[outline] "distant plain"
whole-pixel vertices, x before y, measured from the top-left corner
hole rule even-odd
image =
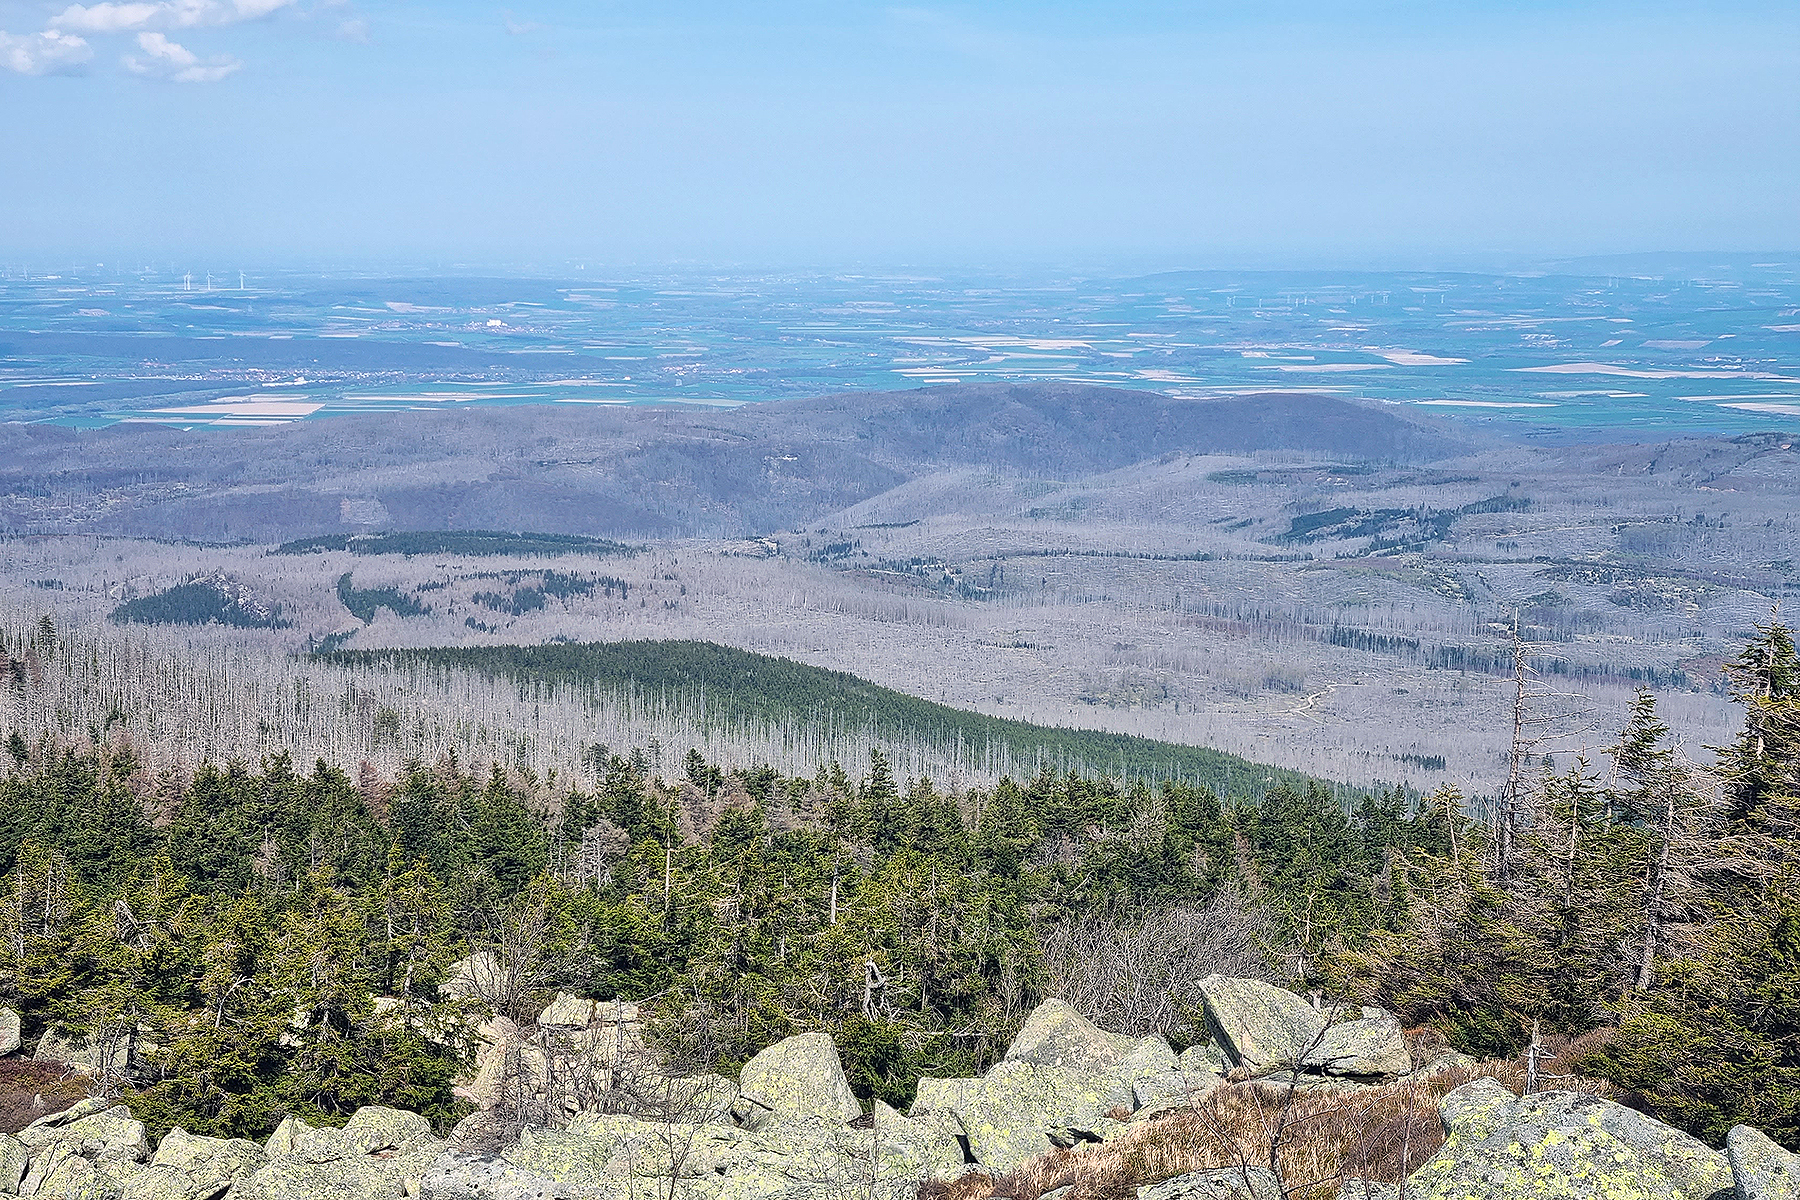
[[[979,382],[1088,382],[1188,399],[1284,391],[1417,404],[1533,440],[1631,440],[1676,433],[1736,433],[1770,428],[1800,411],[1800,261],[1791,256],[1691,254],[1538,263],[1513,271],[1169,272],[1139,276],[882,273],[816,275],[687,270],[646,276],[570,268],[559,277],[245,272],[230,264],[73,266],[53,274],[0,276],[0,418],[88,426],[130,421],[225,428],[360,412],[427,410],[468,405],[676,403],[719,407],[840,392]]]

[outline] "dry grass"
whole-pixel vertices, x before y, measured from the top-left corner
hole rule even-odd
[[[1298,1200],[1329,1200],[1347,1177],[1395,1183],[1418,1169],[1444,1142],[1437,1108],[1442,1095],[1475,1077],[1492,1076],[1516,1093],[1524,1088],[1524,1064],[1502,1061],[1345,1094],[1327,1095],[1254,1081],[1225,1084],[1192,1105],[1144,1119],[1112,1143],[1053,1149],[1012,1173],[996,1177],[977,1171],[954,1182],[922,1184],[918,1200],[1036,1200],[1057,1188],[1071,1187],[1066,1200],[1129,1200],[1137,1187],[1202,1169],[1271,1166],[1271,1145],[1279,1141],[1278,1160],[1287,1195]],[[1576,1043],[1549,1046],[1552,1053],[1540,1068],[1546,1077],[1572,1074],[1561,1064],[1583,1049]],[[1541,1086],[1606,1094],[1606,1084],[1577,1078],[1546,1078]]]
[[[0,1133],[14,1134],[35,1120],[67,1109],[88,1096],[88,1078],[74,1074],[61,1064],[17,1058],[0,1059]]]

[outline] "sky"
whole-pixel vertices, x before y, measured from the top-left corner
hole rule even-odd
[[[1049,264],[1089,267],[1422,266],[1643,251],[1800,249],[1800,4],[1438,0],[905,4],[828,0],[409,3],[384,0],[0,0],[0,263],[203,261],[211,267],[504,264],[980,267]]]

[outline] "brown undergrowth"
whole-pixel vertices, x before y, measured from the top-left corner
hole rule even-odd
[[[1526,1070],[1522,1061],[1494,1061],[1349,1093],[1294,1092],[1266,1081],[1229,1082],[1187,1106],[1143,1119],[1112,1142],[1053,1149],[1012,1173],[995,1176],[978,1170],[950,1183],[929,1182],[920,1186],[919,1200],[1034,1200],[1063,1187],[1072,1189],[1061,1200],[1130,1200],[1137,1187],[1205,1168],[1269,1167],[1271,1144],[1279,1143],[1278,1159],[1287,1196],[1295,1200],[1321,1200],[1336,1196],[1343,1179],[1398,1182],[1417,1170],[1443,1143],[1437,1102],[1450,1090],[1476,1077],[1491,1076],[1516,1093],[1523,1090]],[[1574,1042],[1550,1046],[1541,1068],[1540,1090],[1557,1088],[1607,1094],[1607,1085],[1575,1077],[1565,1064],[1585,1047]]]
[[[87,1077],[73,1073],[63,1064],[17,1058],[0,1059],[0,1133],[14,1134],[35,1120],[70,1108],[89,1094]]]

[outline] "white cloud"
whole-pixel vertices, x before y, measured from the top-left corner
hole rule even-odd
[[[28,75],[39,75],[70,72],[85,64],[92,56],[92,50],[84,38],[52,30],[41,33],[26,35],[12,35],[0,30],[0,68]]]
[[[343,21],[339,24],[334,35],[338,40],[360,44],[368,44],[371,39],[370,25],[366,19],[352,18]]]
[[[203,61],[191,51],[158,32],[143,32],[138,35],[137,42],[145,57],[127,55],[122,60],[125,66],[134,73],[179,83],[208,83],[217,82],[239,70],[242,64],[235,59],[223,58]]]
[[[103,34],[142,27],[156,17],[163,5],[154,3],[104,3],[91,6],[74,5],[51,20],[51,29],[72,30],[93,34]]]
[[[125,2],[106,1],[89,5],[73,4],[50,20],[50,29],[78,33],[110,33],[157,28],[186,28],[229,25],[265,17],[294,4],[296,0],[130,0]]]

